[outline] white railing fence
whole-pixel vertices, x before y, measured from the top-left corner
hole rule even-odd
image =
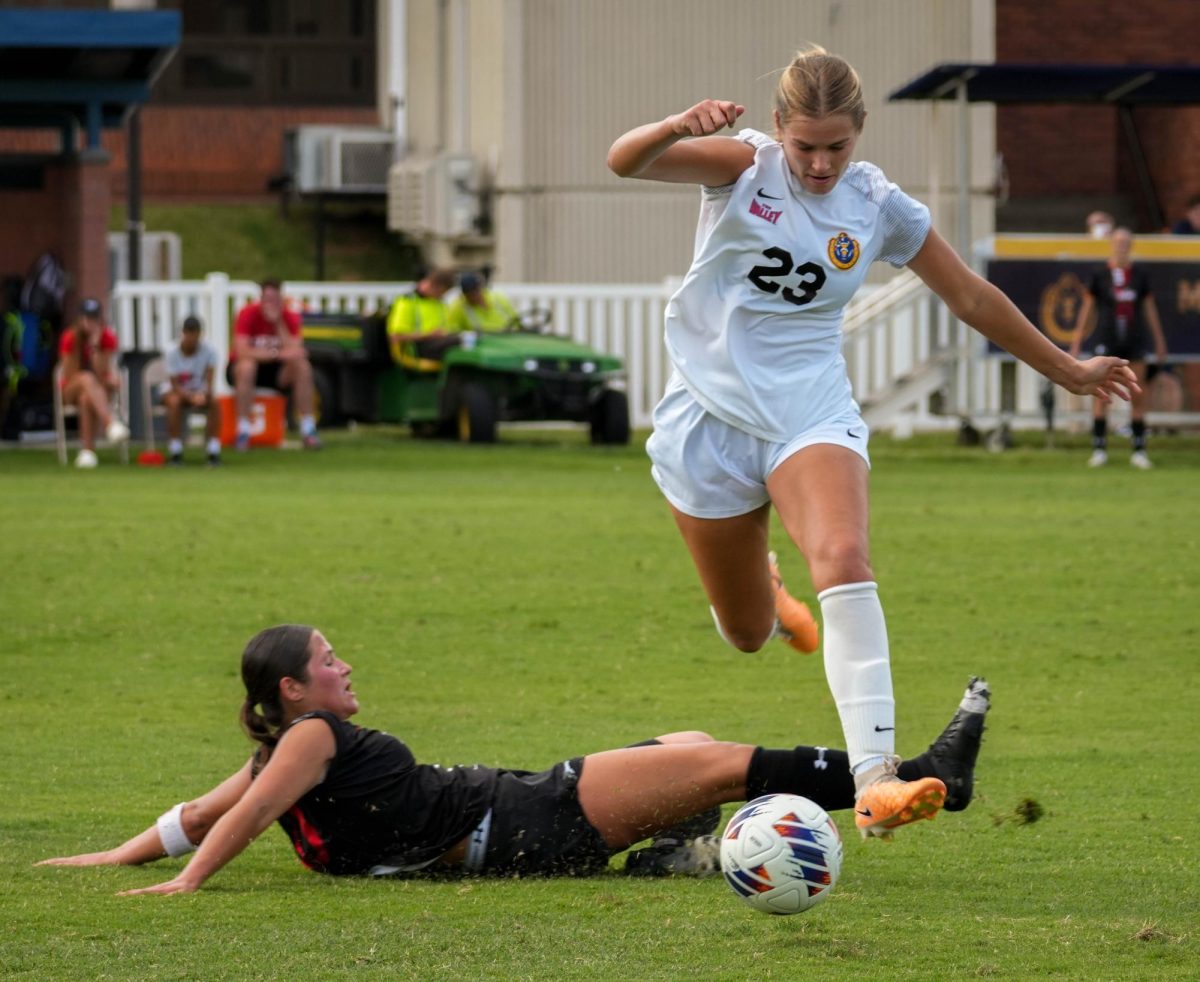
[[[956,425],[959,416],[1034,422],[1041,417],[1042,378],[1024,365],[1008,366],[986,353],[981,339],[955,320],[914,274],[906,271],[883,286],[864,292],[846,309],[845,354],[855,393],[862,403],[886,406],[891,418],[875,419],[875,426],[932,429]],[[662,342],[663,310],[678,280],[657,284],[598,285],[584,284],[497,284],[520,311],[543,307],[552,313],[551,330],[625,359],[631,420],[635,427],[648,427],[653,409],[666,384],[670,369]],[[260,295],[256,283],[213,272],[201,281],[149,282],[119,281],[114,288],[111,307],[122,350],[164,351],[176,341],[184,318],[193,314],[203,319],[206,340],[216,349],[222,367],[228,359],[231,328],[237,310]],[[291,303],[308,312],[385,313],[396,296],[412,288],[409,283],[332,283],[288,281],[284,289]],[[914,390],[909,402],[885,399],[921,372],[936,370],[944,375],[944,417],[928,410],[930,384]],[[1074,409],[1062,397],[1060,407]]]
[[[651,412],[664,388],[669,371],[661,341],[662,312],[673,285],[622,285],[500,284],[496,287],[510,298],[519,311],[546,309],[551,313],[550,329],[625,359],[632,425],[649,426]],[[238,309],[259,296],[259,286],[251,281],[234,281],[222,273],[211,273],[202,281],[152,282],[118,281],[111,296],[112,319],[122,350],[165,350],[176,342],[184,319],[191,314],[202,319],[205,339],[216,349],[221,366],[228,360],[230,332]],[[290,303],[309,312],[365,314],[387,312],[395,297],[413,288],[411,283],[330,283],[289,281],[284,288]]]

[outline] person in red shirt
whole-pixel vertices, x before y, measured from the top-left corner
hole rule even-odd
[[[238,314],[235,325],[232,357],[226,377],[234,388],[238,420],[236,446],[237,451],[245,451],[249,448],[254,390],[261,387],[291,391],[299,421],[303,444],[306,449],[319,449],[321,444],[317,435],[314,414],[314,390],[312,368],[302,342],[300,315],[284,305],[281,282],[275,278],[261,281],[261,301],[246,305]]]
[[[77,407],[81,449],[75,461],[77,468],[94,468],[98,462],[94,449],[97,432],[102,430],[109,441],[116,443],[128,439],[129,429],[113,414],[110,401],[118,386],[115,357],[118,347],[116,334],[104,323],[100,301],[87,297],[80,305],[80,316],[73,326],[64,331],[60,339],[59,352],[62,367],[61,380],[63,402]]]

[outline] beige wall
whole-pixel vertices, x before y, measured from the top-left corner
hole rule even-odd
[[[991,61],[994,44],[993,0],[804,0],[558,0],[445,0],[408,0],[409,135],[415,153],[455,148],[454,135],[466,129],[471,154],[494,169],[496,186],[496,260],[500,279],[548,282],[652,282],[687,270],[698,199],[696,188],[616,179],[604,165],[613,138],[632,126],[684,109],[702,98],[728,98],[747,105],[744,124],[768,130],[775,73],[805,41],[820,43],[854,63],[864,80],[869,116],[857,156],[878,163],[891,178],[933,207],[940,229],[954,238],[957,112],[949,103],[937,112],[927,103],[887,104],[886,94],[940,61]],[[970,109],[975,188],[990,186],[994,145],[993,109],[983,106]],[[462,42],[456,39],[456,25],[466,22],[470,64],[466,76],[468,100],[457,99],[454,88]],[[991,233],[991,200],[979,194],[973,207],[976,237]],[[449,89],[439,107],[436,38],[443,36]],[[931,165],[936,160],[943,193],[935,195],[930,185]],[[439,34],[439,11],[446,29]]]

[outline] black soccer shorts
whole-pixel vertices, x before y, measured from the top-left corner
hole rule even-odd
[[[493,799],[490,828],[482,867],[473,871],[486,875],[589,875],[605,869],[613,852],[584,814],[578,800],[577,785],[584,766],[584,757],[576,757],[541,772],[500,771]]]

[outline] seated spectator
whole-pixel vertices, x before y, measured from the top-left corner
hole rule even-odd
[[[459,335],[450,333],[447,308],[443,300],[445,294],[456,285],[456,276],[452,270],[435,268],[425,273],[412,292],[397,297],[390,310],[387,322],[387,331],[392,358],[398,364],[416,368],[418,359],[440,359],[448,348],[460,343]]]
[[[450,329],[456,331],[503,331],[519,321],[518,315],[509,300],[502,294],[487,288],[484,276],[476,272],[464,272],[460,278],[460,295],[451,306],[449,314]]]
[[[1200,235],[1200,194],[1195,194],[1188,199],[1184,216],[1170,229],[1173,234],[1192,235]]]
[[[184,320],[180,342],[166,354],[166,364],[169,380],[163,385],[162,400],[167,410],[169,463],[177,467],[183,463],[183,445],[182,430],[185,413],[203,409],[207,415],[205,432],[207,461],[210,466],[219,466],[221,445],[218,437],[220,418],[213,387],[217,357],[213,348],[201,340],[201,322],[196,316],[189,316]]]
[[[97,431],[102,430],[110,442],[118,443],[129,439],[129,429],[113,415],[111,401],[119,386],[115,357],[118,347],[116,334],[104,323],[100,301],[87,297],[80,305],[80,315],[74,325],[63,332],[59,348],[62,370],[61,382],[63,402],[77,407],[81,449],[75,460],[75,467],[87,469],[97,467],[98,460],[94,450]]]
[[[299,421],[303,445],[306,449],[315,450],[321,447],[314,415],[314,388],[312,368],[302,341],[300,316],[284,304],[281,282],[275,278],[261,281],[261,298],[259,302],[247,304],[238,314],[235,325],[233,354],[226,377],[234,388],[237,414],[236,448],[240,453],[250,449],[251,419],[255,388],[267,388],[291,391]]]

